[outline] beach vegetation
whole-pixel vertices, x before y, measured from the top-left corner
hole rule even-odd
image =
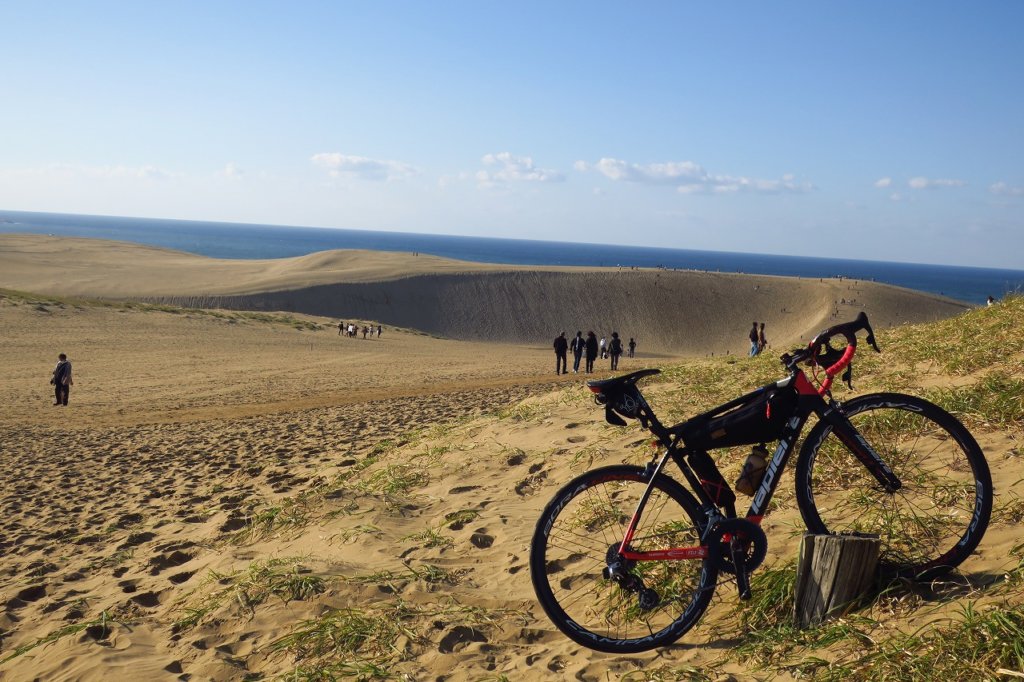
[[[6,663],[27,653],[39,647],[73,635],[77,635],[84,632],[93,640],[100,641],[107,639],[111,633],[112,625],[125,625],[124,623],[112,617],[105,609],[95,618],[66,625],[42,637],[17,647],[0,660],[0,664]]]
[[[962,419],[972,428],[983,427],[1009,428],[1024,425],[1024,379],[999,370],[993,370],[983,375],[975,382],[962,386],[935,388],[926,392],[926,397]]]
[[[391,679],[396,675],[395,667],[400,663],[415,658],[418,649],[431,645],[432,637],[441,637],[441,642],[432,644],[444,650],[446,637],[455,640],[464,636],[486,640],[485,634],[498,627],[501,622],[514,619],[525,621],[523,612],[506,609],[487,609],[465,605],[448,596],[431,605],[412,604],[400,598],[393,601],[368,605],[364,607],[331,608],[316,618],[301,621],[291,632],[270,643],[268,650],[273,653],[285,653],[294,660],[294,669],[285,675],[285,679],[318,680],[354,679],[359,680]]]
[[[405,536],[400,540],[422,543],[424,547],[446,549],[454,546],[454,540],[451,538],[442,534],[439,528],[429,527],[422,531]]]
[[[444,516],[444,525],[451,530],[460,530],[466,525],[472,522],[479,517],[481,510],[476,508],[467,508],[448,513]]]
[[[405,498],[412,491],[429,483],[430,477],[423,469],[416,465],[404,463],[388,464],[370,473],[362,480],[354,483],[354,488],[366,494],[383,496],[389,504],[394,504]]]
[[[1024,296],[1015,294],[1008,296],[996,305],[977,308],[958,316],[926,324],[909,325],[887,332],[888,345],[898,344],[901,360],[912,365],[923,364],[945,374],[966,375],[1005,364],[1008,359],[1018,358],[1024,351],[1024,335],[1020,334],[1020,320],[1024,314]]]
[[[316,575],[303,565],[301,558],[277,558],[252,562],[246,569],[227,574],[212,571],[195,591],[202,592],[209,590],[196,602],[184,607],[184,615],[176,620],[174,626],[177,631],[193,628],[208,617],[228,604],[237,604],[251,616],[256,607],[274,596],[284,602],[304,600],[321,593],[326,589],[325,579]]]

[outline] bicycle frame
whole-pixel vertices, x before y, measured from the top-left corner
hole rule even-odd
[[[651,471],[648,484],[627,527],[619,549],[619,556],[631,561],[664,561],[702,559],[710,556],[706,537],[717,521],[728,518],[710,496],[687,461],[685,456],[692,451],[681,442],[680,425],[666,430],[651,414],[651,430],[667,450]],[[785,425],[783,435],[767,465],[764,475],[744,518],[758,526],[763,519],[793,450],[811,414],[828,423],[839,440],[862,462],[885,490],[891,492],[901,488],[901,482],[878,454],[863,438],[831,397],[826,401],[823,396],[827,394],[830,381],[820,389],[815,387],[800,368],[794,367],[790,376],[773,384],[769,384],[727,403],[724,407],[742,404],[765,391],[774,388],[795,388],[798,398],[797,403]],[[652,493],[655,479],[660,475],[669,459],[674,461],[700,501],[708,522],[702,529],[702,546],[672,548],[639,552],[629,548],[645,507]]]

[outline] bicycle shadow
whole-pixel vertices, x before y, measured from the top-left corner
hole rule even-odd
[[[894,579],[880,586],[873,596],[872,601],[884,600],[902,601],[910,599],[929,604],[941,604],[976,596],[1002,584],[1010,584],[1009,574],[1002,572],[980,571],[971,573],[956,572],[928,581],[915,581],[911,579]]]

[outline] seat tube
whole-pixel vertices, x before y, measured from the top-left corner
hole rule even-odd
[[[618,551],[620,555],[624,552],[626,548],[631,542],[634,535],[643,511],[653,491],[654,483],[656,479],[661,473],[667,461],[674,451],[674,443],[666,448],[665,453],[651,471],[647,487],[640,499],[627,527],[621,544]]]

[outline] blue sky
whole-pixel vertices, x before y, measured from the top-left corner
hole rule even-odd
[[[884,2],[824,3],[386,2],[75,2],[0,2],[4,41],[0,61],[0,209],[174,218],[593,242],[1020,268],[1024,247],[1024,42],[1024,3]]]

